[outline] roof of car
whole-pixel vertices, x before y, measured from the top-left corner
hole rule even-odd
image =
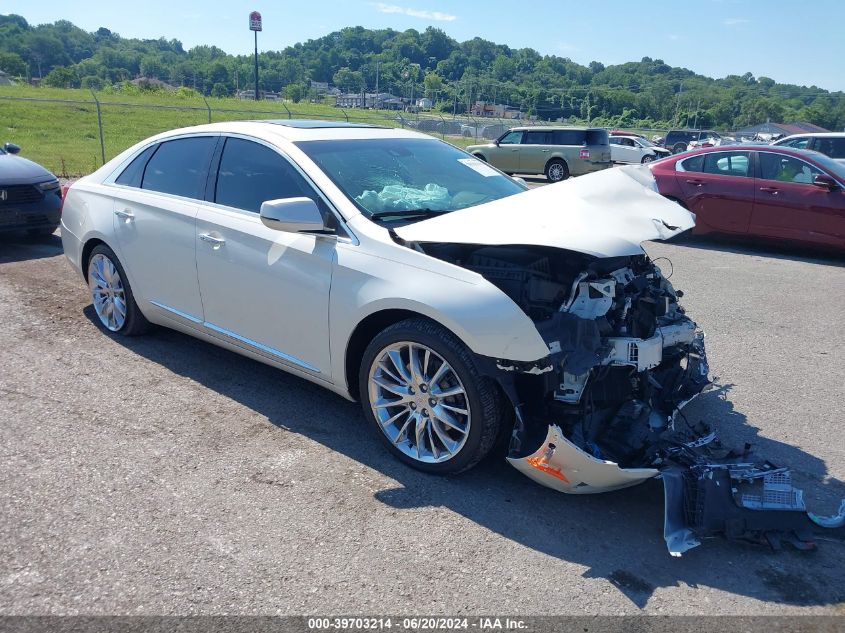
[[[349,123],[345,121],[303,120],[271,120],[233,121],[200,125],[172,130],[153,137],[159,139],[189,134],[214,133],[232,133],[268,139],[276,138],[292,142],[318,140],[397,138],[416,138],[431,139],[431,136],[410,130],[372,125]]]
[[[604,131],[604,128],[592,126],[569,126],[561,125],[559,126],[520,126],[511,128],[511,131],[544,131],[567,130],[583,131],[596,130],[600,130]]]
[[[845,132],[805,132],[807,133],[793,134],[778,140],[777,142],[779,143],[788,139],[811,137],[826,138],[845,138]]]
[[[748,144],[726,145],[702,148],[695,149],[675,156],[682,158],[699,154],[714,153],[736,151],[770,151],[776,153],[792,155],[797,157],[814,159],[825,155],[813,150],[801,149],[776,145],[746,143]]]

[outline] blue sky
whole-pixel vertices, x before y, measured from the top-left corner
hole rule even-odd
[[[233,54],[252,51],[252,36],[248,29],[248,13],[254,9],[264,14],[264,32],[258,36],[260,50],[277,49],[348,26],[424,30],[429,24],[440,28],[460,42],[477,36],[516,48],[531,47],[543,54],[556,54],[585,64],[593,60],[608,64],[639,60],[645,55],[713,77],[749,72],[778,81],[845,91],[845,36],[845,3],[841,0],[815,0],[811,3],[792,0],[650,0],[646,2],[619,0],[516,2],[512,0],[466,0],[448,2],[435,0],[390,0],[375,2],[364,0],[295,2],[274,0],[146,0],[142,3],[98,0],[0,0],[0,13],[18,13],[34,24],[66,19],[91,32],[102,25],[127,37],[180,39],[187,48],[200,44],[213,44]]]

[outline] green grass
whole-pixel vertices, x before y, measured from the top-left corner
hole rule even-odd
[[[102,164],[96,105],[89,90],[37,88],[26,86],[2,86],[0,90],[0,143],[12,142],[22,146],[21,155],[40,163],[58,175],[79,176],[92,172]],[[171,94],[129,95],[97,93],[101,105],[106,161],[133,144],[155,134],[176,128],[206,123],[210,120],[208,110],[203,99],[177,97]],[[364,110],[343,110],[329,105],[208,98],[212,122],[232,120],[277,118],[314,118],[350,121],[399,126],[395,112]],[[458,147],[465,147],[475,141],[458,137],[446,137]],[[23,99],[56,100],[51,102]]]

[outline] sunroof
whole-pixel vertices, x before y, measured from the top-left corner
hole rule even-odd
[[[269,123],[288,127],[304,129],[339,128],[375,128],[384,127],[374,125],[358,123],[352,123],[344,121],[312,120],[277,119],[275,120],[259,120],[259,122]]]

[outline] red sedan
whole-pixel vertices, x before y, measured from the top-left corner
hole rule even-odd
[[[700,149],[654,162],[650,166],[661,194],[678,202],[697,215],[695,234],[715,233],[742,236],[751,236],[825,247],[845,251],[845,166],[817,152],[765,145],[755,146],[725,146]]]

